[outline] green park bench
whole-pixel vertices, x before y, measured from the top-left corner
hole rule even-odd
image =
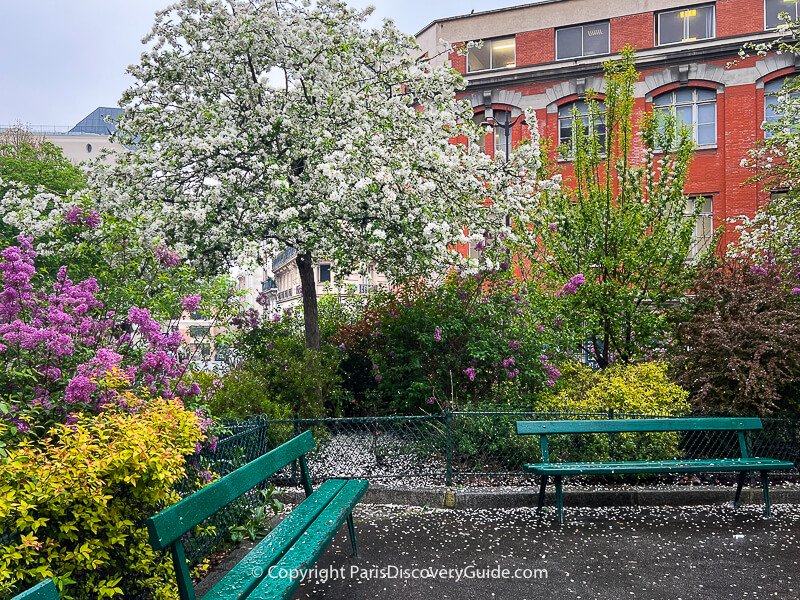
[[[299,459],[301,478],[307,497],[289,514],[204,596],[202,600],[265,599],[289,599],[302,580],[302,573],[313,565],[343,524],[347,520],[353,556],[358,556],[352,511],[369,486],[366,480],[330,479],[313,491],[305,455],[316,445],[311,432],[305,432],[148,519],[147,523],[151,544],[156,550],[169,549],[171,553],[181,600],[196,600],[182,539],[186,533],[269,478],[284,467]]]
[[[738,506],[742,488],[748,472],[761,472],[765,516],[770,517],[769,471],[794,469],[795,465],[791,462],[759,457],[751,457],[748,450],[745,432],[763,429],[760,418],[658,418],[654,419],[536,421],[517,421],[517,434],[524,435],[538,435],[540,439],[541,462],[524,465],[524,471],[541,477],[538,501],[538,511],[543,507],[548,477],[554,477],[557,509],[559,520],[563,524],[563,506],[562,477],[578,475],[613,475],[663,473],[738,472],[738,481],[734,504]],[[594,462],[550,462],[548,435],[601,434],[667,432],[684,432],[688,431],[729,431],[737,433],[741,457],[718,459],[687,459],[644,461]]]
[[[59,600],[59,593],[53,581],[48,579],[28,590],[14,597],[10,600]]]

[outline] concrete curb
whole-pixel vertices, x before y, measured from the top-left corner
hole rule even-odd
[[[531,491],[521,491],[493,488],[467,490],[455,488],[399,488],[371,487],[360,502],[368,504],[385,504],[458,509],[483,509],[528,507],[536,505],[538,495],[532,486]],[[564,502],[566,506],[581,507],[625,506],[677,506],[723,504],[733,501],[735,487],[719,486],[676,486],[670,489],[648,489],[590,490],[584,489],[564,490]],[[771,486],[770,494],[772,503],[800,504],[800,488],[785,489]],[[764,501],[760,488],[746,488],[742,492],[742,504],[760,504]],[[280,491],[282,500],[294,504],[303,500],[304,493],[296,489],[285,489]],[[554,494],[548,491],[545,504],[550,506],[554,505]]]

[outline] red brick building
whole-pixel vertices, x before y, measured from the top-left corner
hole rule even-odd
[[[572,107],[583,108],[582,97],[588,88],[603,95],[602,63],[618,54],[626,45],[634,46],[641,78],[636,87],[636,112],[667,109],[692,128],[697,146],[685,192],[704,199],[704,215],[698,220],[699,243],[728,218],[753,213],[767,192],[744,182],[752,173],[739,162],[764,134],[761,123],[775,116],[770,107],[784,78],[796,69],[793,55],[754,57],[730,66],[744,43],[774,39],[779,12],[788,12],[796,19],[798,4],[784,0],[721,0],[695,3],[670,0],[544,0],[538,3],[436,20],[416,35],[421,47],[433,57],[441,39],[451,43],[483,40],[482,48],[469,48],[467,55],[441,56],[465,76],[476,121],[495,123],[494,131],[486,136],[486,151],[494,154],[507,151],[502,123],[511,123],[511,146],[528,134],[526,125],[516,118],[528,106],[536,110],[541,135],[552,140],[554,146],[570,143]],[[734,234],[730,226],[722,243],[732,241]],[[570,160],[561,158],[561,163],[568,173]]]

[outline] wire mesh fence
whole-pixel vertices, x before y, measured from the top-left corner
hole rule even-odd
[[[366,478],[375,483],[392,481],[422,485],[503,484],[523,481],[522,464],[540,459],[538,436],[520,436],[516,434],[516,420],[610,419],[649,418],[672,416],[601,412],[596,413],[505,411],[476,412],[450,412],[434,415],[315,419],[270,420],[255,418],[234,424],[231,437],[220,441],[216,454],[209,456],[212,469],[220,475],[307,430],[313,431],[317,446],[307,458],[312,477],[316,482],[331,478]],[[550,443],[552,460],[653,460],[679,458],[721,458],[738,456],[739,448],[735,432],[718,431],[690,432],[597,434],[554,436]],[[764,430],[748,433],[748,441],[752,455],[800,462],[800,421],[784,419],[763,419]],[[288,468],[276,478],[281,483],[297,482],[297,470]]]

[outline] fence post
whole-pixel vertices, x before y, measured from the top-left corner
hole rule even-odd
[[[268,445],[269,435],[268,436],[269,426],[269,418],[259,418],[260,423],[258,429],[258,431],[255,456],[251,457],[250,460],[253,460],[269,451]]]
[[[446,432],[446,486],[450,487],[453,483],[453,433],[452,429],[453,425],[453,416],[451,410],[445,411],[444,419]]]
[[[293,487],[298,485],[298,460],[292,462],[291,479]],[[297,437],[300,433],[299,414],[294,412],[293,419],[293,423],[294,437]]]

